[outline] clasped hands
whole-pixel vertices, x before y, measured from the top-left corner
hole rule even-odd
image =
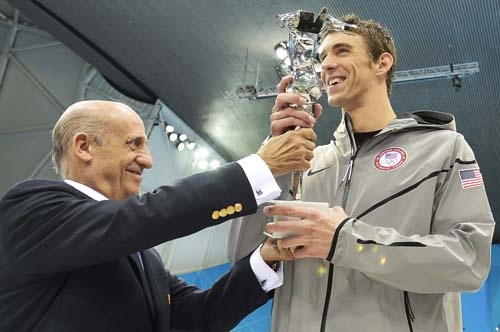
[[[266,240],[261,248],[261,256],[266,262],[282,260],[293,260],[299,258],[311,257],[325,259],[330,251],[334,235],[338,226],[344,219],[348,217],[342,207],[338,206],[329,209],[328,213],[320,212],[312,209],[299,207],[271,205],[264,208],[264,214],[271,216],[277,216],[296,217],[301,219],[296,221],[288,221],[280,220],[267,224],[265,230],[269,233],[286,231],[294,234],[278,240],[270,238]]]
[[[271,124],[271,138],[261,147],[257,153],[269,167],[274,176],[280,176],[296,170],[303,171],[307,170],[310,166],[310,161],[313,157],[313,152],[317,137],[312,128],[320,115],[322,109],[320,104],[313,104],[313,110],[314,116],[302,111],[297,111],[297,107],[303,106],[306,102],[304,98],[297,94],[285,92],[286,88],[292,81],[292,76],[287,76],[282,79],[277,88],[279,93],[275,101],[270,118]]]

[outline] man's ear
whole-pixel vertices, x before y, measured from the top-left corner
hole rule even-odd
[[[85,162],[90,162],[93,158],[92,154],[91,153],[91,144],[93,140],[93,139],[90,135],[83,133],[79,133],[74,136],[73,141],[75,152],[76,157],[82,161]]]
[[[391,68],[394,62],[393,56],[389,53],[385,52],[380,55],[380,56],[377,62],[377,75],[379,75],[386,74]]]

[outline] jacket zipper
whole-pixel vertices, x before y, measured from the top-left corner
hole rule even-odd
[[[341,206],[345,209],[346,204],[352,176],[354,161],[357,155],[359,148],[355,151],[355,144],[354,140],[352,136],[352,132],[346,123],[346,129],[348,130],[348,134],[351,145],[351,150],[349,163],[345,174],[343,178],[339,184],[339,188],[343,184],[345,185],[342,200]],[[329,308],[330,301],[332,290],[333,278],[334,266],[331,262],[329,265],[327,288],[320,329],[320,332],[325,332],[326,324],[326,320]]]
[[[355,155],[351,155],[351,157],[343,179],[342,180],[339,184],[339,188],[343,184],[345,184],[345,186],[343,194],[341,206],[345,209],[345,208],[347,201],[348,192],[349,192],[353,166],[354,162]]]
[[[413,328],[412,323],[415,319],[415,318],[414,314],[412,310],[410,301],[409,296],[407,291],[404,291],[404,297],[405,311],[408,324],[410,332],[413,332]]]

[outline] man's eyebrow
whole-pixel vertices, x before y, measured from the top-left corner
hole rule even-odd
[[[352,45],[351,45],[347,43],[338,43],[336,44],[335,44],[331,47],[332,49],[341,48],[352,48]]]
[[[127,144],[128,143],[132,143],[134,141],[141,141],[145,143],[146,145],[149,142],[147,138],[148,137],[142,136],[137,136],[133,137],[130,137],[126,139]]]
[[[352,45],[347,43],[337,43],[333,45],[328,48],[330,49],[347,48],[352,49]],[[327,50],[325,49],[327,48],[322,47],[320,52],[319,55],[320,57],[324,55]]]
[[[329,49],[333,49],[345,47],[348,48],[352,48],[352,45],[347,43],[338,43],[329,47]],[[326,48],[322,46],[320,54],[323,54],[326,50]]]

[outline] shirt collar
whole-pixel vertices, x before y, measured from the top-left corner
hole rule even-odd
[[[65,179],[64,182],[81,192],[88,196],[97,201],[108,200],[108,198],[91,188],[85,185],[75,181],[67,179]]]

